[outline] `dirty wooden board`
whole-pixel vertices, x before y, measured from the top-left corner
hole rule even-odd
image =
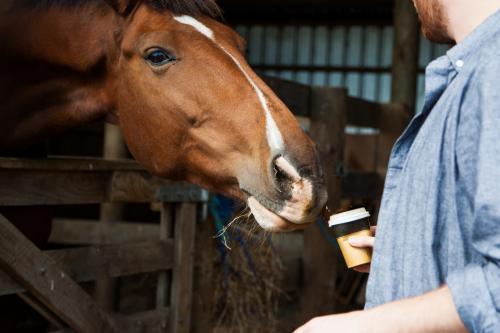
[[[158,238],[160,228],[159,224],[147,223],[115,222],[112,225],[103,223],[99,221],[68,219],[54,219],[49,242],[54,243],[76,245],[97,245],[108,244],[131,243],[140,242]]]
[[[76,332],[115,332],[112,320],[104,313],[98,307],[88,294],[83,291],[67,274],[58,267],[54,260],[40,251],[6,219],[0,214],[0,267],[37,298],[43,304],[63,320]]]
[[[100,275],[104,274],[109,277],[117,277],[155,271],[171,269],[173,265],[173,240],[168,240],[162,241],[157,240],[139,243],[116,245],[108,245],[96,247],[89,247],[46,251],[42,254],[51,260],[67,275],[77,282],[93,281]],[[0,271],[0,296],[10,294],[22,292],[26,290],[24,286],[16,282],[5,273]]]
[[[341,198],[341,179],[336,175],[336,171],[344,160],[343,150],[344,146],[347,103],[347,93],[345,89],[318,87],[313,89],[311,113],[311,135],[317,146],[322,159],[327,181],[328,201],[328,207],[334,211],[338,208]],[[338,264],[336,249],[327,241],[316,224],[304,231],[304,243],[303,264],[304,269],[301,311],[299,321],[303,322],[315,316],[332,313],[334,306],[335,281],[338,268]]]
[[[170,327],[170,332],[175,333],[190,333],[191,319],[192,297],[194,261],[194,247],[196,223],[196,203],[181,203],[176,206],[175,217],[176,215],[175,233],[174,268],[173,272],[171,302],[172,312]]]

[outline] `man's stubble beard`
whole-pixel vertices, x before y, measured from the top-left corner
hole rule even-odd
[[[415,6],[421,23],[422,31],[425,37],[431,41],[438,43],[449,44],[455,43],[449,34],[448,21],[444,8],[440,0],[413,0]]]

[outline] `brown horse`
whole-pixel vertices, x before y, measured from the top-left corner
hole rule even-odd
[[[212,0],[83,1],[79,0],[53,1],[18,0],[1,2],[0,8],[0,150],[29,144],[55,132],[100,119],[119,124],[132,154],[148,171],[163,177],[188,181],[247,202],[260,225],[270,231],[284,231],[299,228],[313,221],[325,204],[326,194],[322,172],[314,146],[288,109],[250,68],[243,56],[245,42],[234,31],[217,21],[219,10]]]

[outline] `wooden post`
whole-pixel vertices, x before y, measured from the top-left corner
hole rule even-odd
[[[394,19],[394,28],[395,26],[393,57],[392,76],[392,92],[391,101],[403,103],[412,110],[414,110],[416,101],[416,88],[418,64],[419,34],[419,29],[418,18],[414,7],[411,1],[407,0],[395,0]]]
[[[216,241],[214,235],[216,234],[215,225],[212,220],[205,218],[204,219],[198,218],[201,223],[197,223],[195,239],[195,257],[194,270],[193,293],[193,301],[191,333],[211,333],[215,323],[213,319],[215,303],[214,296],[214,261],[218,254]],[[208,205],[206,202],[201,205]]]
[[[103,157],[106,159],[121,159],[125,158],[127,154],[127,150],[119,127],[111,124],[106,124],[105,127],[104,143],[103,148]],[[96,281],[96,298],[99,305],[105,310],[109,312],[114,311],[115,289],[115,280],[104,276]],[[122,220],[123,216],[123,204],[119,203],[101,203],[100,220],[104,223],[111,223]]]
[[[192,298],[194,257],[196,221],[196,203],[184,202],[176,205],[175,215],[174,248],[174,265],[171,290],[171,301],[170,332],[175,333],[189,333],[191,326]]]
[[[168,298],[170,283],[171,281],[169,272],[163,271],[158,274],[157,292],[156,299],[156,308],[159,309],[164,308],[168,306]],[[171,232],[172,224],[172,204],[166,203],[161,203],[161,210],[160,233],[159,231],[160,240],[166,240],[172,238]]]
[[[344,144],[347,101],[347,90],[325,87],[313,87],[311,98],[311,137],[316,143],[320,154],[327,179],[328,201],[328,207],[334,211],[339,207],[341,196],[341,180],[336,175],[337,168],[342,165]],[[332,313],[334,306],[335,281],[338,268],[338,250],[326,240],[318,225],[313,225],[304,231],[304,245],[303,262],[304,272],[302,302],[300,320],[305,321],[315,316]]]

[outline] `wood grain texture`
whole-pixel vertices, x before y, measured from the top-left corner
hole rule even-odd
[[[158,231],[157,236],[161,240],[167,240],[172,238],[171,232],[172,228],[173,218],[173,208],[171,204],[163,203],[161,207],[160,227]],[[168,296],[170,292],[171,282],[171,276],[170,272],[162,271],[158,273],[158,278],[156,298],[156,307],[161,308],[167,306]],[[172,249],[171,253],[174,251]]]
[[[0,214],[0,267],[48,308],[63,320],[76,332],[86,333],[91,332],[115,332],[114,325],[112,321],[80,287],[62,270],[58,267],[54,260],[39,250],[7,220]]]
[[[0,169],[0,205],[11,206],[49,205],[94,204],[106,202],[151,202],[156,201],[156,194],[160,188],[171,186],[172,182],[154,177],[144,171],[79,171],[61,170],[55,171],[23,169]]]
[[[132,244],[112,245],[45,251],[41,254],[68,277],[77,282],[95,281],[99,276],[113,277],[117,277],[141,273],[165,270],[169,269],[173,267],[173,240],[159,241],[161,240],[154,241],[150,241]],[[3,272],[0,272],[0,296],[27,291],[26,286],[13,280],[10,276]],[[36,276],[38,272],[33,270],[28,274]],[[42,265],[41,264],[33,265],[35,268]]]
[[[309,110],[311,98],[311,92],[309,86],[277,78],[264,76],[263,79],[265,82],[296,116],[309,117]]]
[[[339,205],[341,198],[341,179],[336,176],[336,170],[343,161],[344,157],[343,153],[347,107],[347,93],[345,89],[326,88],[319,87],[312,90],[311,119],[311,136],[316,143],[322,160],[326,176],[328,196],[328,207],[334,212]],[[338,267],[338,249],[328,242],[316,224],[304,231],[304,243],[303,264],[304,270],[301,311],[298,321],[303,322],[317,316],[332,313],[334,309],[334,301],[335,283]]]
[[[394,42],[392,68],[392,74],[391,101],[405,104],[410,110],[414,111],[416,99],[417,71],[418,71],[418,53],[420,32],[418,19],[415,8],[411,2],[406,0],[395,0],[394,15]]]
[[[54,171],[10,170],[0,169],[0,205],[22,206],[31,205],[50,205],[73,204],[89,204],[102,202],[106,200],[107,174],[100,172],[82,172]]]
[[[378,128],[379,126],[379,118],[381,110],[381,104],[353,97],[347,97],[346,122],[349,125],[361,127]]]
[[[56,171],[119,171],[117,170],[125,171],[144,170],[138,163],[133,160],[127,159],[122,159],[108,160],[88,158],[72,158],[68,157],[60,158],[36,159],[30,159],[10,158],[0,157],[0,170],[4,170],[8,169],[15,170],[21,170]]]
[[[192,203],[181,203],[176,206],[175,215],[176,219],[175,230],[175,249],[174,266],[172,284],[171,302],[172,312],[170,324],[170,332],[175,333],[190,333],[191,325],[192,294],[193,282],[193,272],[194,250],[196,223],[196,204]]]
[[[111,225],[102,223],[98,221],[67,219],[53,219],[52,229],[49,240],[50,243],[64,244],[69,245],[97,245],[127,243],[133,243],[146,241],[158,238],[160,228],[159,224],[147,223],[116,222]]]

